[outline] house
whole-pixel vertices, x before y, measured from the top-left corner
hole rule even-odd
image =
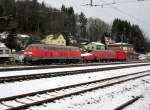
[[[70,44],[76,44],[77,42],[77,40],[73,37],[75,36],[68,36]]]
[[[32,37],[28,35],[22,34],[17,34],[16,39],[17,37],[17,44],[19,44],[21,48],[25,48],[28,44],[32,42]]]
[[[109,44],[108,47],[109,50],[121,50],[122,52],[122,50],[128,53],[133,53],[134,51],[135,53],[134,48],[132,44],[124,43],[112,43],[114,44]]]
[[[0,63],[2,63],[6,61],[8,61],[12,58],[13,58],[12,54],[10,49],[5,46],[3,42],[2,44],[0,41]]]
[[[11,50],[5,46],[5,44],[0,42],[0,57],[4,57],[2,56],[7,57],[9,57],[10,53],[11,55]]]
[[[54,35],[50,35],[46,36],[46,38],[41,41],[42,43],[46,44],[50,44],[59,45],[66,46],[66,41],[63,35],[61,34],[56,34]]]
[[[88,50],[105,50],[105,45],[101,43],[97,42],[92,42],[88,44],[85,46]]]
[[[108,46],[108,50],[110,50],[119,51],[117,50],[122,51],[122,50],[125,51],[127,54],[128,52],[128,59],[132,59],[133,60],[138,58],[138,54],[135,52],[134,47],[132,44],[124,43],[112,43],[114,44],[109,44]]]
[[[105,41],[105,43],[108,47],[109,44],[111,44],[115,43],[114,39],[113,41],[111,37],[104,37]]]

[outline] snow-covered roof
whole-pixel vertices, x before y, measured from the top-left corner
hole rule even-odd
[[[103,43],[97,42],[91,42],[97,45],[105,45]]]
[[[131,45],[133,44],[124,43],[120,42],[118,43],[108,44],[111,45]]]
[[[0,38],[5,39],[7,38],[8,34],[7,32],[2,32],[4,33],[0,33]]]
[[[88,43],[87,42],[83,42],[80,44],[84,45]]]
[[[1,49],[10,50],[4,43],[0,42],[0,47]]]
[[[30,37],[29,35],[21,34],[16,35],[19,37],[25,38]]]
[[[6,48],[6,47],[4,43],[0,42],[0,48]]]

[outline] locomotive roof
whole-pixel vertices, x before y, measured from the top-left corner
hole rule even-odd
[[[103,46],[105,44],[98,42],[91,42],[94,43],[96,45],[102,45]]]
[[[57,47],[60,48],[58,47],[67,48],[77,48],[79,47],[69,46],[62,46],[58,45],[46,44],[31,44],[28,46],[33,46],[46,47],[44,46],[49,47]]]
[[[110,50],[96,50],[92,52],[99,52],[110,53],[114,53],[116,51]]]
[[[0,49],[10,50],[5,44],[0,42]]]

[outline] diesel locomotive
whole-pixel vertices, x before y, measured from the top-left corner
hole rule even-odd
[[[128,56],[124,51],[120,51],[106,50],[101,50],[91,51],[93,52],[83,54],[78,47],[68,46],[49,45],[42,44],[30,44],[24,51],[24,61],[25,63],[29,63],[34,64],[34,63],[38,64],[42,63],[43,64],[60,63],[71,63],[88,62],[92,62],[109,61],[123,61],[127,60]]]

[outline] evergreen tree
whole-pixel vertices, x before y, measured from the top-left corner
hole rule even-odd
[[[0,18],[3,14],[3,9],[1,5],[0,6]]]
[[[86,28],[87,23],[87,19],[82,11],[81,14],[79,16],[80,30],[80,37],[82,38],[86,38],[87,37]]]
[[[12,29],[9,34],[5,42],[5,45],[12,50],[12,49],[16,49],[17,43],[16,34],[16,30],[14,29]]]
[[[62,6],[61,10],[64,14],[64,32],[68,35],[75,36],[76,34],[76,21],[74,11],[72,7],[66,8],[64,7],[66,6]]]
[[[9,16],[10,15],[15,16],[15,0],[0,0],[1,5],[3,9],[3,15],[5,16]]]
[[[144,45],[149,43],[146,43],[146,41],[145,36],[142,31],[139,27],[138,25],[131,25],[130,22],[119,20],[121,19],[115,19],[112,26],[112,33],[113,39],[117,42],[122,42],[129,43],[134,45],[135,49],[137,52],[141,52],[143,53],[147,50],[148,46]]]
[[[75,27],[77,27],[76,23],[76,19],[74,11],[72,7],[70,7],[66,8],[63,4],[61,10],[62,11],[64,16],[63,15],[64,19],[64,32],[63,33],[67,40],[67,44],[66,42],[67,46],[69,43],[69,38],[67,37],[71,36],[75,38],[77,35],[76,36],[77,32],[77,28]]]

